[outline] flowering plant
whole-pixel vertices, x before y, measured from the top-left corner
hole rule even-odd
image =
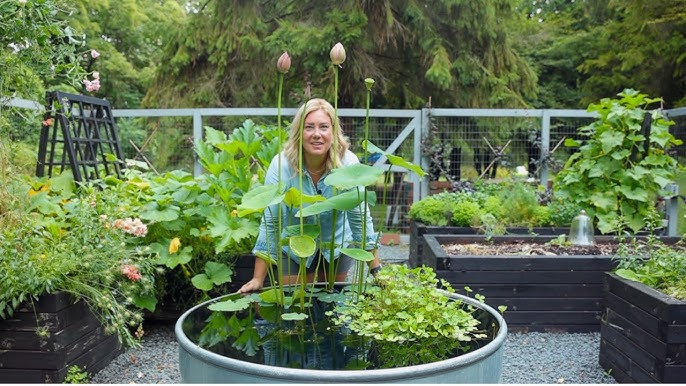
[[[32,303],[42,295],[62,291],[70,293],[75,300],[85,301],[102,322],[107,333],[117,333],[121,343],[126,346],[136,345],[142,334],[143,309],[153,311],[156,306],[154,279],[156,268],[150,252],[143,247],[131,247],[130,238],[139,239],[147,234],[147,227],[138,219],[120,217],[119,204],[120,196],[115,189],[101,189],[96,186],[83,186],[78,189],[69,173],[50,179],[22,179],[3,176],[3,182],[12,187],[2,192],[3,197],[16,203],[12,210],[0,213],[0,269],[6,278],[0,284],[0,318],[8,318],[22,302]],[[42,338],[49,334],[47,327],[39,327],[37,332]]]

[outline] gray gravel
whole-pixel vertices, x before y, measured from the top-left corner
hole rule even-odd
[[[555,333],[510,333],[506,339],[501,383],[518,384],[601,384],[616,383],[612,377],[606,374],[598,364],[598,354],[600,337],[599,333],[577,333],[573,334]],[[180,374],[178,368],[178,346],[174,337],[173,324],[149,326],[140,348],[131,349],[115,358],[111,363],[92,378],[92,382],[104,384],[155,383],[180,383]]]
[[[614,379],[605,373],[598,363],[598,358],[600,337],[600,333],[509,333],[505,345],[503,368],[501,383],[520,384],[600,384],[617,383]],[[148,325],[140,348],[131,349],[121,354],[91,379],[93,383],[114,383],[118,384],[137,383],[180,383],[180,375],[178,367],[178,346],[174,337],[173,324]],[[398,263],[406,261],[409,248],[405,238],[398,246],[380,248],[380,258],[384,263]]]

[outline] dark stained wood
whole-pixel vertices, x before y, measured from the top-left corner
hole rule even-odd
[[[107,336],[97,318],[84,302],[73,303],[71,296],[65,293],[57,293],[35,302],[37,314],[33,313],[33,305],[23,304],[13,318],[0,321],[0,383],[58,383],[63,381],[69,367],[77,364],[93,374],[108,364],[120,351],[117,336]],[[36,314],[40,320],[37,325],[48,327],[48,336],[41,338],[36,334]],[[33,325],[33,330],[28,328]]]
[[[669,297],[642,284],[624,279],[609,272],[606,276],[605,294],[606,298],[601,331],[601,343],[599,359],[601,366],[620,382],[631,383],[683,383],[686,379],[686,343],[683,338],[686,324],[686,317],[679,319],[678,317],[686,314],[686,302]]]

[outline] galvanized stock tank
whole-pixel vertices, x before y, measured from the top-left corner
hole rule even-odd
[[[457,294],[448,294],[453,298],[487,311],[496,321],[499,327],[492,341],[477,349],[450,359],[419,365],[388,369],[356,370],[317,370],[288,368],[248,362],[221,355],[202,348],[188,338],[184,330],[184,323],[191,314],[215,301],[215,299],[200,304],[185,312],[176,323],[175,332],[179,347],[179,367],[183,383],[344,383],[422,383],[426,384],[437,383],[479,383],[494,384],[499,383],[502,370],[504,344],[507,333],[506,322],[500,314],[491,307],[472,298]]]

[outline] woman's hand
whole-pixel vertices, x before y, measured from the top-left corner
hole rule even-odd
[[[263,288],[263,280],[261,280],[257,278],[252,278],[252,279],[242,286],[238,291],[238,293],[243,294],[245,294],[257,291]]]

